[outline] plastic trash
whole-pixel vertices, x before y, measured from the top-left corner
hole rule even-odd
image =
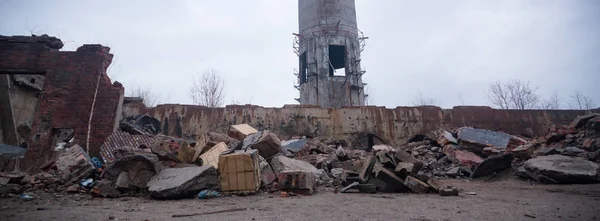
[[[30,195],[26,194],[22,194],[20,197],[22,199],[27,200],[31,200],[34,198]]]
[[[220,196],[220,192],[212,190],[202,190],[202,191],[198,193],[197,197],[199,198],[197,199],[208,199],[218,197]]]
[[[99,158],[95,157],[94,157],[90,160],[93,162],[95,167],[98,168],[102,168],[103,165]]]
[[[94,180],[91,178],[87,178],[89,179],[85,179],[80,182],[80,185],[85,188],[90,188],[92,187],[91,183],[92,184]]]

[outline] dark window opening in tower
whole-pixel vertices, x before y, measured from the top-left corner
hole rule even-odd
[[[346,74],[346,48],[345,46],[335,45],[329,45],[329,63],[330,61],[329,70],[329,76],[345,76]]]
[[[299,78],[299,84],[302,84],[308,81],[308,69],[307,60],[307,56],[306,52],[303,52],[299,58],[300,59],[299,64],[300,64],[299,71],[300,69]]]

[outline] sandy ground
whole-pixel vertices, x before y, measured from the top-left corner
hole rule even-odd
[[[600,184],[586,185],[539,185],[517,180],[506,180],[493,182],[458,180],[445,181],[461,189],[460,196],[444,197],[434,194],[365,194],[353,193],[335,194],[329,190],[322,190],[312,196],[282,197],[277,193],[270,194],[266,193],[243,197],[235,196],[204,200],[192,199],[172,201],[158,201],[140,197],[126,197],[115,199],[92,198],[86,194],[59,195],[38,193],[32,201],[26,201],[16,198],[0,199],[0,220],[171,220],[354,220],[600,220]],[[171,217],[176,214],[185,214],[211,212],[227,209],[243,209],[238,211],[182,217]],[[476,195],[466,195],[465,192],[476,192]]]

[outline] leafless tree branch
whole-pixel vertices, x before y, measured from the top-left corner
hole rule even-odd
[[[557,110],[561,108],[562,107],[561,102],[562,102],[562,98],[560,97],[556,91],[554,91],[551,96],[550,96],[547,98],[542,100],[540,104],[540,109],[553,110]]]
[[[435,105],[435,99],[431,97],[426,97],[420,92],[418,92],[413,99],[412,103],[416,106],[420,106]]]
[[[201,76],[198,76],[194,79],[192,87],[190,89],[190,95],[192,99],[195,104],[210,107],[219,107],[223,105],[225,96],[224,89],[225,83],[219,74],[219,73],[211,69],[207,69],[209,70],[204,71]]]
[[[133,87],[128,91],[127,96],[130,97],[138,97],[142,98],[143,102],[146,107],[155,107],[159,102],[160,104],[160,98],[148,88],[144,88],[137,86],[139,87]]]
[[[532,109],[538,107],[539,101],[539,97],[537,93],[537,88],[532,87],[529,82],[525,82],[518,80],[513,80],[505,83],[501,82],[497,82],[490,84],[488,91],[488,97],[491,103],[497,107],[503,109]]]
[[[589,110],[593,108],[594,104],[593,100],[589,97],[583,94],[578,90],[576,90],[570,98],[570,108],[573,109],[585,110]]]

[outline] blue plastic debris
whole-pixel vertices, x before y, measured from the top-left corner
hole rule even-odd
[[[202,191],[198,193],[197,198],[200,199],[208,199],[218,197],[220,196],[220,192],[212,190],[202,190]]]
[[[94,157],[91,159],[93,163],[96,168],[102,168],[103,165],[99,158],[95,157]]]

